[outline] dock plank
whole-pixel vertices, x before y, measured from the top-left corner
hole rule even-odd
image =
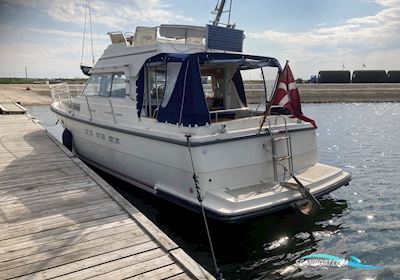
[[[187,280],[191,279],[187,274],[183,273],[182,273],[180,274],[179,274],[175,276],[168,278],[168,280]]]
[[[17,279],[63,279],[86,279],[90,277],[95,277],[123,267],[149,260],[165,255],[165,252],[158,248],[154,242],[148,242],[114,251],[107,254],[105,254],[70,263],[49,269],[43,270],[33,274],[30,274],[29,277],[22,277]]]
[[[26,235],[29,235],[40,232],[63,227],[89,221],[91,221],[102,218],[107,217],[113,216],[124,213],[124,211],[119,209],[112,209],[111,208],[112,212],[108,211],[108,209],[97,209],[89,212],[85,215],[74,218],[68,219],[64,221],[57,222],[49,224],[39,224],[29,228],[21,228],[23,229],[17,228],[16,230],[8,229],[0,233],[0,240]]]
[[[81,245],[85,245],[86,246],[90,244],[93,246],[93,244],[106,244],[110,238],[115,241],[128,236],[133,236],[142,235],[145,233],[140,229],[132,225],[128,225],[120,228],[106,231],[99,231],[94,234],[90,234],[83,236],[79,236],[79,238],[72,237],[72,238],[61,240],[62,241],[49,242],[45,244],[36,245],[31,247],[18,250],[13,249],[12,251],[0,255],[0,259],[4,262],[9,261],[20,259],[24,257],[46,252],[54,250],[68,247],[74,245],[75,248]]]
[[[114,271],[93,277],[87,279],[92,279],[94,278],[98,280],[105,279],[103,280],[112,279],[119,279],[124,278],[124,279],[142,274],[152,270],[166,266],[174,263],[172,259],[166,255],[157,258],[146,261],[136,264],[131,265]]]
[[[27,115],[0,115],[0,279],[82,279],[86,278],[107,279],[215,279],[194,261],[176,244],[98,175],[61,145],[39,125]]]
[[[78,232],[84,232],[87,230],[93,230],[92,227],[100,227],[106,225],[110,223],[123,221],[130,216],[126,214],[121,214],[113,216],[102,218],[86,222],[78,223],[71,225],[50,230],[34,233],[29,235],[19,236],[18,237],[10,236],[8,239],[0,240],[0,246],[14,244],[37,239],[48,238],[48,240],[57,240],[61,235],[72,233],[76,231]]]
[[[82,182],[80,180],[72,183],[67,183],[47,185],[36,185],[31,187],[27,189],[23,189],[17,188],[13,190],[0,191],[0,199],[1,203],[8,201],[17,200],[15,199],[31,198],[42,195],[56,193],[62,191],[70,190],[79,189],[83,187],[87,187],[96,186],[94,182],[87,180]]]
[[[10,229],[14,230],[21,229],[25,227],[31,227],[32,225],[36,226],[41,224],[56,223],[60,221],[70,220],[76,217],[82,216],[86,216],[92,212],[96,212],[101,209],[106,209],[108,210],[110,206],[115,206],[112,200],[108,199],[103,202],[104,203],[96,204],[91,206],[87,206],[66,211],[62,214],[60,213],[56,213],[52,215],[44,215],[32,216],[28,219],[19,222],[15,221],[11,224],[7,223],[8,224],[0,224],[0,233],[5,230]]]
[[[109,256],[98,257],[98,258],[91,260],[87,260],[70,264],[70,266],[74,266],[74,271],[76,271],[54,279],[66,280],[85,279],[107,273],[135,264],[154,259],[165,255],[167,254],[160,249],[155,247],[155,243],[144,243],[124,250],[116,251],[118,255],[123,257],[110,262]],[[56,269],[65,273],[69,271],[67,267],[60,267]],[[55,276],[53,271],[46,272],[46,276]],[[94,266],[87,267],[92,264]]]
[[[126,279],[139,280],[145,280],[149,279],[156,280],[166,279],[181,274],[183,271],[180,267],[175,264],[171,264],[171,265],[166,266],[147,272],[143,274],[128,278]]]
[[[53,200],[39,199],[32,203],[22,204],[15,203],[15,205],[6,205],[0,208],[0,213],[8,213],[12,218],[12,213],[17,212],[22,209],[29,209],[30,212],[36,212],[45,210],[54,207],[67,205],[75,203],[81,203],[82,201],[86,201],[90,198],[97,199],[107,198],[106,194],[105,194],[100,191],[96,191],[91,194],[85,193],[84,194],[80,193],[65,195],[62,198]]]
[[[84,206],[80,203],[73,203],[63,206],[57,207],[57,209],[45,209],[38,211],[32,212],[27,209],[19,209],[19,211],[15,211],[8,214],[3,212],[0,218],[0,223],[5,225],[9,224],[18,223],[31,220],[38,218],[59,214],[62,211],[64,211],[64,215],[68,214],[71,211],[79,211],[87,207],[92,207],[97,208],[101,207],[103,203],[111,201],[106,197],[98,199],[94,199],[88,202]]]
[[[129,219],[125,220],[116,222],[119,224],[114,223],[110,223],[102,226],[93,227],[88,230],[83,230],[81,229],[73,231],[68,232],[58,235],[56,239],[52,236],[45,237],[38,239],[26,240],[28,241],[9,244],[4,245],[0,249],[0,254],[5,255],[10,252],[20,251],[29,249],[33,247],[37,247],[36,252],[44,251],[50,248],[55,249],[60,242],[68,242],[71,244],[77,240],[81,241],[95,239],[100,237],[118,233],[126,231],[126,230],[135,231],[140,228]],[[10,256],[0,257],[0,259],[5,260]],[[125,223],[121,222],[125,221]]]
[[[60,197],[65,198],[71,196],[81,195],[90,192],[94,193],[97,192],[102,192],[95,183],[90,185],[86,185],[79,188],[75,188],[64,190],[66,189],[62,189],[57,192],[41,192],[40,195],[32,196],[23,196],[13,199],[3,200],[1,203],[4,208],[8,206],[13,206],[21,204],[26,206],[30,204],[35,204],[39,202],[37,201],[44,200],[47,202],[51,202],[53,200],[58,200]]]
[[[10,261],[0,263],[0,279],[14,278],[20,276],[65,264],[91,257],[97,256],[130,246],[147,242],[152,242],[149,237],[145,235],[131,238],[126,238],[122,240],[116,240],[110,239],[108,243],[97,246],[90,247],[86,247],[82,249],[78,246],[73,246],[68,249],[57,249],[52,252],[46,252]],[[84,243],[90,246],[91,244]]]
[[[6,103],[2,102],[4,103],[0,103],[0,114],[24,114],[26,110],[21,106],[17,103]]]
[[[28,190],[31,188],[43,186],[50,186],[54,184],[58,184],[65,183],[63,184],[73,183],[75,179],[76,180],[81,180],[83,181],[88,180],[93,181],[89,179],[88,178],[86,174],[77,175],[73,175],[63,176],[61,179],[60,176],[56,176],[52,174],[47,177],[39,178],[32,178],[32,180],[21,181],[17,182],[12,180],[7,182],[3,185],[0,185],[0,191],[3,190],[9,191],[13,189],[20,190]]]
[[[24,207],[12,210],[7,212],[3,211],[0,211],[0,219],[1,223],[16,223],[19,221],[31,219],[58,212],[59,213],[63,210],[77,209],[85,206],[89,206],[95,203],[102,203],[109,200],[109,198],[102,195],[98,197],[92,197],[92,200],[87,203],[83,205],[82,202],[87,201],[87,197],[81,198],[65,201],[60,202],[56,201],[52,204],[47,205],[44,207],[34,209],[24,208]],[[58,210],[54,210],[55,207]]]

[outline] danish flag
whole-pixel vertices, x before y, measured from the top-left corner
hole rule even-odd
[[[284,69],[280,75],[278,82],[278,86],[272,99],[271,104],[274,105],[279,105],[283,107],[289,111],[293,116],[299,119],[312,124],[316,129],[317,127],[315,121],[303,115],[301,109],[301,105],[300,96],[291,70],[287,62]]]

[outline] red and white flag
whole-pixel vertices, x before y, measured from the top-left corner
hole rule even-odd
[[[273,97],[271,101],[272,105],[279,105],[283,107],[289,111],[293,116],[303,121],[310,122],[316,129],[317,127],[314,120],[308,118],[308,117],[304,116],[301,110],[301,105],[300,96],[296,84],[294,77],[287,62],[284,69],[280,75],[278,82],[278,86]]]

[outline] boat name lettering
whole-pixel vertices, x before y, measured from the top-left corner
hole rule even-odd
[[[96,138],[103,140],[106,140],[104,139],[108,138],[109,142],[117,144],[120,144],[120,139],[117,137],[110,135],[108,135],[108,136],[104,134],[99,132],[95,132]],[[94,134],[95,133],[91,130],[86,128],[85,131],[86,135],[93,136]]]

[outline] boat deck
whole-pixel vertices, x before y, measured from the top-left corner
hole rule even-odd
[[[176,244],[102,179],[82,162],[61,145],[39,125],[26,115],[0,115],[0,279],[50,279],[85,279],[89,278],[110,279],[215,279],[192,259]]]

